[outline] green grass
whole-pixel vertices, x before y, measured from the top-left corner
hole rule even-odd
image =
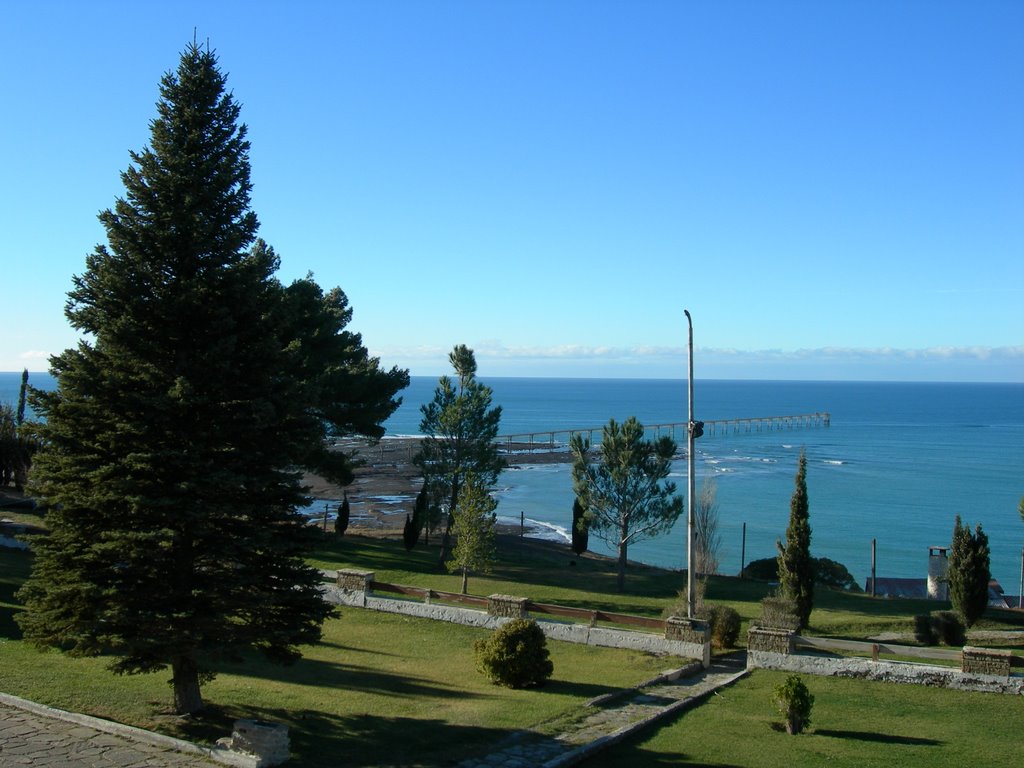
[[[491,685],[475,668],[471,645],[488,631],[424,620],[347,608],[325,625],[323,641],[305,651],[303,659],[291,667],[273,666],[256,657],[237,667],[226,667],[203,691],[209,708],[200,719],[185,720],[167,715],[169,672],[119,678],[107,672],[105,659],[73,659],[53,651],[42,653],[21,642],[12,615],[18,608],[11,593],[27,574],[29,557],[21,553],[0,551],[0,690],[64,709],[86,713],[195,740],[210,741],[229,733],[232,720],[251,716],[289,724],[295,764],[311,767],[362,764],[440,765],[458,757],[484,751],[512,732],[565,715],[592,698],[640,683],[677,662],[636,652],[548,642],[555,670],[552,680],[541,689],[515,691]]]
[[[475,669],[471,645],[487,631],[347,608],[325,625],[323,642],[306,650],[304,658],[292,667],[277,667],[254,657],[238,667],[226,667],[203,689],[208,708],[201,718],[183,720],[167,714],[169,672],[130,677],[112,676],[103,659],[73,659],[55,652],[41,653],[23,643],[12,615],[20,609],[13,593],[27,576],[30,558],[26,553],[0,550],[0,690],[66,709],[84,712],[198,741],[209,741],[228,734],[233,719],[256,716],[290,725],[295,764],[311,767],[362,764],[442,765],[488,749],[514,731],[568,716],[587,700],[642,681],[679,662],[638,653],[549,642],[556,675],[542,690],[512,691],[490,685]],[[791,738],[770,729],[775,716],[769,701],[775,675],[762,671],[659,731],[648,741],[633,743],[613,759],[635,765],[703,764],[734,765],[818,764],[834,758],[838,764],[869,765],[888,748],[917,759],[957,754],[961,733],[1002,733],[991,724],[1021,718],[1020,698],[808,677],[817,699],[813,734]],[[470,593],[522,595],[537,601],[658,617],[685,586],[685,574],[646,567],[630,568],[624,593],[616,592],[614,563],[602,557],[576,558],[563,546],[502,539],[499,561],[490,575],[470,577]],[[326,536],[313,559],[322,568],[352,567],[375,572],[377,580],[458,592],[461,577],[439,570],[435,546],[406,553],[400,541]],[[914,614],[937,609],[931,602],[875,599],[862,595],[818,590],[811,632],[860,639],[883,631],[910,631]],[[708,600],[733,606],[747,623],[760,614],[758,601],[770,590],[764,583],[721,577],[710,581]],[[1024,617],[1006,611],[982,622],[990,628],[1022,628]],[[976,739],[971,748],[986,756],[989,748]],[[973,764],[999,765],[998,761],[983,759]],[[862,763],[850,755],[867,755]]]
[[[1021,766],[1020,725],[1024,720],[1024,697],[934,689],[929,687],[806,676],[802,678],[815,698],[810,731],[794,737],[776,729],[783,719],[771,702],[773,688],[785,679],[786,673],[759,670],[658,731],[626,741],[587,763],[601,768],[679,766],[728,766],[738,768],[788,768],[805,765],[854,766],[861,768],[935,768],[939,766]]]
[[[469,592],[480,596],[496,593],[524,596],[536,601],[646,616],[661,616],[665,608],[677,602],[680,590],[686,591],[686,573],[639,565],[628,569],[625,593],[615,589],[615,563],[609,559],[589,555],[576,559],[566,545],[503,539],[500,560],[489,575],[470,577]],[[322,568],[351,567],[374,572],[378,581],[459,592],[461,576],[449,575],[437,567],[438,548],[421,546],[407,554],[400,541],[326,536],[313,559]],[[948,609],[950,604],[924,600],[874,598],[862,593],[852,593],[818,587],[808,634],[861,640],[885,632],[913,632],[913,615]],[[760,615],[759,601],[772,590],[768,583],[718,575],[710,580],[706,600],[734,607],[742,618],[741,642],[745,637],[749,623]],[[1011,611],[991,611],[975,628],[1024,630],[1024,614]]]

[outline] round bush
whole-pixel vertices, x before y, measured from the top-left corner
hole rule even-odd
[[[504,624],[489,637],[475,642],[474,647],[478,669],[496,684],[512,688],[521,688],[541,685],[553,674],[553,667],[546,644],[546,637],[535,621],[526,619],[515,619]]]
[[[935,633],[943,644],[952,647],[962,647],[966,640],[966,630],[964,624],[956,613],[948,611],[941,611],[933,615]]]
[[[924,614],[920,615],[915,615],[913,620],[914,624],[914,634],[915,640],[923,645],[930,646],[936,644],[936,639],[935,630],[933,625],[932,618],[929,614]]]

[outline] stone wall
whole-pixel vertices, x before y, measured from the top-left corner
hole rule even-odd
[[[952,667],[908,662],[884,661],[874,661],[869,658],[839,656],[827,653],[802,651],[798,653],[786,653],[769,650],[759,650],[748,644],[747,669],[760,668],[822,676],[845,677],[897,683],[922,685],[965,690],[1024,695],[1024,677],[997,676],[987,673],[962,671]]]
[[[663,637],[652,633],[601,627],[592,627],[586,624],[541,619],[537,622],[546,636],[554,640],[604,647],[625,648],[651,653],[698,659],[705,668],[710,666],[710,643],[701,643]],[[512,619],[508,616],[495,616],[483,611],[411,600],[377,596],[326,583],[323,587],[326,600],[332,603],[443,621],[493,630]],[[517,603],[528,599],[511,597]],[[506,605],[501,610],[513,610]]]

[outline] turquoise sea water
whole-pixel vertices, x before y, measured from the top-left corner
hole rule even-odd
[[[843,562],[862,584],[870,569],[870,540],[876,538],[878,576],[925,577],[928,546],[948,546],[956,514],[972,525],[980,522],[990,539],[993,575],[1008,593],[1018,593],[1024,527],[1016,508],[1024,492],[1024,384],[707,381],[695,381],[695,418],[707,420],[830,412],[832,426],[705,436],[697,440],[696,463],[698,489],[704,476],[716,479],[722,540],[721,571],[734,574],[740,567],[742,528],[746,522],[746,560],[774,556],[774,541],[784,534],[799,451],[807,450],[813,553]],[[633,414],[646,424],[686,421],[686,381],[666,380],[527,379],[482,377],[503,409],[501,434],[600,427],[613,417],[620,421]],[[556,534],[569,526],[573,496],[568,464],[527,466],[503,472],[499,485],[499,515],[518,521],[521,513]],[[418,434],[420,405],[430,400],[437,379],[414,376],[401,407],[386,425],[390,435]],[[630,547],[630,558],[672,567],[685,566],[685,520],[666,536]],[[0,401],[15,401],[21,374],[1,373]],[[672,479],[685,491],[686,462],[675,464]],[[31,383],[41,387],[53,386],[48,376],[33,373]],[[591,548],[601,548],[592,535]]]
[[[878,576],[925,577],[928,547],[948,545],[956,513],[972,525],[981,523],[991,541],[993,574],[1008,593],[1018,593],[1024,527],[1016,508],[1024,492],[1024,384],[695,381],[695,418],[704,420],[830,412],[832,426],[705,436],[696,441],[697,488],[706,476],[716,480],[722,540],[721,571],[735,574],[740,568],[743,523],[746,527],[746,560],[774,556],[776,539],[784,535],[799,452],[806,448],[813,552],[845,563],[861,584],[870,573],[871,539],[876,538]],[[602,426],[611,416],[620,421],[633,414],[646,424],[686,421],[686,381],[659,380],[486,379],[503,411],[502,434]],[[565,531],[571,522],[572,495],[569,465],[537,465],[504,471],[500,481],[499,514],[518,521],[520,514]],[[630,558],[672,567],[685,567],[685,518],[669,535],[631,547]],[[420,404],[428,400],[437,381],[416,376],[405,394],[405,403],[386,425],[392,434],[417,434]],[[683,492],[686,485],[686,462],[676,463],[672,478]]]

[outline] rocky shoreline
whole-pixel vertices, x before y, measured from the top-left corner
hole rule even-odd
[[[332,528],[340,501],[347,495],[350,505],[350,531],[377,536],[400,535],[407,515],[412,513],[415,498],[422,485],[422,477],[413,459],[419,447],[420,437],[394,437],[378,441],[350,440],[338,444],[336,449],[348,452],[359,462],[352,485],[340,486],[314,474],[306,474],[303,479],[314,501],[310,509],[310,519],[321,520],[326,506],[328,525]],[[540,447],[527,444],[513,444],[506,447],[505,459],[510,467],[532,464],[568,462],[571,456],[567,450],[552,450],[546,445]],[[3,501],[9,504],[24,503],[25,497],[8,488]]]
[[[345,488],[315,475],[307,474],[304,479],[314,500],[313,513],[323,510],[326,504],[329,525],[333,525],[337,505],[346,493],[350,504],[350,531],[375,535],[400,535],[407,514],[411,514],[416,497],[422,485],[422,477],[413,459],[419,447],[420,437],[394,437],[375,441],[344,441],[336,447],[354,456],[361,464],[356,468],[354,482]],[[539,447],[526,444],[513,444],[506,447],[505,458],[509,466],[568,462],[571,456],[567,450],[552,450],[547,446]]]

